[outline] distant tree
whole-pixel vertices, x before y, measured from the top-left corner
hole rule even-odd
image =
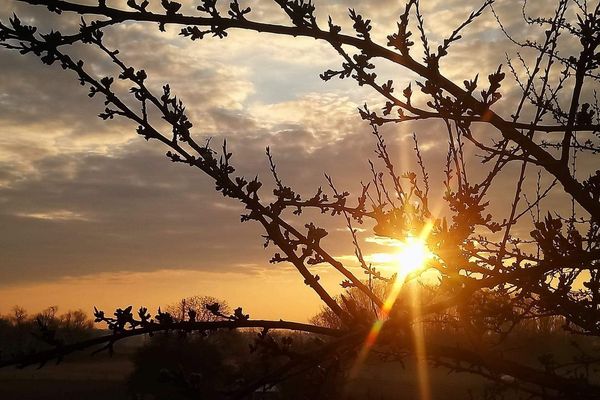
[[[346,312],[359,316],[360,318],[369,320],[373,323],[379,316],[373,313],[374,304],[368,295],[357,288],[351,287],[343,293],[336,297],[336,300]],[[328,307],[322,307],[320,311],[308,320],[313,324],[326,327],[342,329],[344,326],[344,321]],[[376,281],[371,287],[373,292],[380,298],[387,298],[391,287],[390,283],[381,281]]]
[[[515,44],[503,66],[455,83],[443,69],[449,53],[473,21],[492,9],[493,0],[486,0],[435,45],[431,40],[418,0],[407,0],[394,31],[379,45],[372,34],[372,21],[353,9],[348,10],[353,32],[347,35],[331,18],[324,22],[317,19],[313,2],[301,0],[275,0],[287,22],[270,23],[237,0],[222,5],[214,0],[201,0],[196,12],[183,15],[180,3],[168,0],[153,3],[131,0],[117,7],[104,0],[82,4],[66,0],[20,0],[25,3],[42,5],[65,18],[74,13],[83,16],[78,32],[40,32],[16,16],[0,26],[0,44],[6,48],[37,56],[48,66],[55,63],[74,73],[91,97],[101,96],[106,103],[101,119],[126,118],[134,123],[140,136],[166,145],[168,160],[198,169],[215,183],[215,189],[224,196],[239,200],[245,210],[241,221],[254,221],[264,228],[265,245],[278,247],[270,262],[291,264],[342,324],[333,328],[288,322],[251,320],[240,307],[228,316],[216,306],[210,310],[223,320],[199,322],[194,314],[182,322],[162,310],[153,318],[144,307],[135,316],[131,307],[117,310],[112,318],[96,310],[96,322],[106,321],[113,333],[105,337],[49,352],[7,361],[0,365],[35,363],[103,342],[109,347],[122,338],[164,330],[199,331],[238,328],[262,328],[260,341],[290,358],[287,364],[226,395],[236,399],[310,369],[328,372],[351,368],[374,346],[400,358],[411,354],[452,370],[477,373],[496,383],[500,389],[489,396],[503,396],[501,389],[516,388],[534,398],[598,399],[600,390],[593,371],[600,357],[586,352],[566,361],[544,356],[537,365],[508,359],[486,335],[475,334],[482,325],[496,340],[505,340],[521,322],[537,318],[558,317],[564,321],[563,329],[575,335],[600,336],[600,171],[589,170],[598,166],[600,111],[595,93],[600,63],[600,4],[581,0],[557,0],[550,16],[530,15],[523,1],[523,23],[538,39],[515,39],[498,16],[498,28]],[[314,195],[304,197],[282,181],[270,149],[266,151],[273,178],[273,200],[265,200],[260,179],[237,176],[226,143],[218,150],[199,140],[182,102],[166,84],[156,91],[143,69],[135,69],[104,39],[109,27],[130,21],[179,27],[183,39],[226,38],[230,30],[237,29],[322,40],[332,46],[343,60],[340,68],[323,72],[322,79],[349,78],[381,95],[381,107],[365,106],[359,112],[372,131],[378,163],[370,163],[372,178],[352,202],[350,193],[337,188],[332,178],[327,176],[328,190],[316,189]],[[446,210],[433,209],[430,189],[433,185],[414,134],[415,171],[399,171],[384,139],[385,126],[420,120],[439,121],[440,140],[448,141],[441,184]],[[355,225],[369,221],[376,235],[401,241],[421,237],[433,255],[424,266],[406,275],[389,276],[366,261]],[[309,220],[293,224],[309,208],[340,217],[349,228],[358,263],[366,276],[364,282],[325,248],[327,231]],[[447,322],[469,339],[467,344],[431,343],[426,336],[413,345],[413,331],[425,320],[456,306],[457,314]],[[326,290],[312,267],[328,266],[342,274],[342,287],[363,293],[372,303],[370,319]],[[274,329],[291,329],[331,336],[318,350],[289,355],[276,341],[263,341]],[[416,281],[424,269],[436,269],[439,281],[434,294],[409,306],[401,306],[404,281]],[[70,44],[85,44],[111,61],[115,70],[99,72],[84,61],[70,55]],[[381,60],[412,74],[402,83],[379,77],[375,62]],[[514,82],[510,89],[521,92],[507,103],[502,101],[507,72]],[[393,285],[386,299],[374,292],[374,282],[381,280]],[[549,194],[572,206],[568,213],[556,211],[548,201]],[[469,164],[464,157],[467,150],[479,152],[482,164]],[[509,189],[513,200],[490,209]],[[515,186],[507,188],[498,178],[510,174]],[[525,181],[538,176],[536,186]]]
[[[82,331],[89,330],[93,328],[93,321],[91,321],[85,312],[81,310],[76,310],[74,311],[69,311],[59,317],[59,324],[65,329],[73,331]]]
[[[26,310],[22,307],[18,306],[14,306],[11,311],[12,311],[12,315],[10,315],[10,319],[12,320],[14,324],[18,326],[23,324],[26,320],[27,318],[27,314]]]
[[[171,304],[164,309],[177,320],[182,321],[189,319],[190,312],[194,313],[196,321],[215,321],[223,318],[210,311],[211,308],[215,309],[215,305],[218,305],[221,313],[226,314],[231,314],[227,304],[224,300],[220,300],[210,296],[198,296],[198,295],[181,299],[178,303]]]
[[[94,323],[83,310],[68,311],[63,314],[58,314],[58,306],[51,306],[33,315],[29,316],[26,310],[20,306],[14,306],[9,314],[5,316],[0,316],[0,351],[5,357],[9,355],[13,357],[17,354],[30,353],[54,347],[76,342],[90,338],[94,333]]]
[[[58,306],[50,306],[35,315],[33,318],[36,322],[37,321],[40,325],[52,328],[58,327],[59,319],[57,316]]]

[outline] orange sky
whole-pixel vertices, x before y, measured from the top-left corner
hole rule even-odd
[[[13,305],[17,304],[34,313],[52,305],[58,305],[60,313],[72,309],[82,309],[90,314],[94,306],[111,314],[116,308],[131,305],[137,308],[143,305],[156,312],[157,307],[175,303],[181,298],[198,294],[207,295],[226,300],[230,307],[243,306],[245,312],[258,319],[277,319],[282,318],[300,321],[306,321],[319,310],[320,304],[318,297],[293,274],[277,272],[254,275],[230,273],[200,272],[185,270],[161,270],[152,272],[130,273],[126,272],[92,275],[81,277],[67,277],[45,283],[16,285],[4,288],[0,292],[0,313],[8,313]]]

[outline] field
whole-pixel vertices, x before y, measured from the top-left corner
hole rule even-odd
[[[41,369],[27,368],[22,370],[12,369],[0,369],[0,399],[23,400],[74,400],[78,399],[95,400],[128,400],[133,398],[128,393],[126,379],[133,369],[133,364],[128,353],[117,353],[111,358],[106,354],[100,354],[93,357],[83,356],[68,360],[58,365],[48,365]],[[363,372],[349,382],[346,392],[347,399],[364,400],[418,399],[418,382],[413,365],[407,363],[403,368],[398,362],[366,365]],[[459,399],[468,398],[469,389],[481,390],[483,383],[478,377],[462,374],[448,374],[444,370],[430,369],[430,375],[432,399]]]
[[[419,381],[416,371],[416,366],[408,361],[404,366],[396,362],[380,363],[365,366],[359,376],[349,382],[346,394],[348,400],[374,400],[419,399]],[[432,400],[469,399],[469,391],[474,394],[481,393],[485,383],[483,379],[471,374],[449,374],[448,370],[440,368],[428,368],[427,372],[429,376],[430,383],[429,387]]]
[[[39,369],[32,367],[20,370],[12,368],[7,368],[0,370],[0,399],[28,400],[57,399],[69,400],[82,399],[92,400],[101,399],[121,400],[130,398],[127,394],[126,380],[133,367],[128,354],[118,354],[110,358],[105,354],[100,354],[93,357],[78,357],[72,360],[68,360],[58,365],[51,364]]]

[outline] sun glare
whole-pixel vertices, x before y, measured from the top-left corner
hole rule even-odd
[[[399,249],[395,255],[396,257],[399,275],[405,276],[415,271],[422,269],[426,266],[427,262],[432,256],[432,254],[424,240],[418,237],[408,236],[403,242],[399,243]]]
[[[351,371],[353,377],[361,367],[370,350],[377,340],[380,332],[404,286],[406,280],[410,274],[417,271],[425,272],[428,262],[435,257],[428,247],[425,239],[431,230],[431,225],[427,225],[418,237],[408,236],[401,242],[396,242],[397,250],[389,255],[394,264],[397,274],[390,291],[381,308],[379,317],[372,327],[359,354]],[[422,400],[430,400],[429,381],[425,360],[426,350],[424,346],[423,333],[416,328],[414,335],[417,358],[420,392]],[[420,314],[418,307],[419,301],[414,301],[412,307],[412,312],[416,315]],[[416,291],[409,291],[414,296],[418,295]]]

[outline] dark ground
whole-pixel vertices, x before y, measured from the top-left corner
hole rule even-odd
[[[83,399],[90,400],[120,400],[131,399],[127,394],[127,387],[125,382],[129,373],[133,370],[133,365],[126,354],[114,356],[110,358],[105,354],[90,357],[68,360],[58,365],[51,364],[39,369],[32,367],[20,370],[12,368],[0,369],[0,399],[21,400],[52,400],[56,399],[69,400]]]
[[[134,364],[131,357],[146,339],[140,337],[138,342],[123,343],[117,346],[115,354],[111,357],[105,352],[90,357],[89,352],[71,356],[59,365],[49,364],[40,369],[31,367],[21,370],[10,368],[0,369],[0,400],[130,400],[134,398],[128,391],[127,379],[134,370]],[[345,392],[344,400],[373,400],[420,399],[417,369],[414,362],[407,360],[404,366],[398,362],[384,362],[380,360],[369,360],[363,367],[357,376],[349,380]],[[481,377],[464,373],[449,373],[446,369],[429,367],[428,371],[430,384],[431,400],[458,400],[474,398],[481,399],[487,384]],[[528,346],[517,346],[508,355],[539,367],[536,357],[551,349],[556,353],[564,352],[565,359],[573,351],[562,337],[552,339],[541,337],[530,337],[526,342]],[[520,398],[514,393],[504,393],[507,400]],[[150,396],[135,398],[136,400],[151,400]],[[589,345],[597,346],[594,340]]]
[[[83,356],[68,360],[58,365],[51,364],[39,369],[29,367],[23,370],[11,369],[0,369],[0,399],[21,400],[129,400],[133,397],[127,393],[126,378],[134,370],[128,354],[117,353],[111,358],[106,354],[97,355],[93,357]],[[399,399],[418,399],[418,384],[414,366],[407,364],[404,369],[399,363],[383,363],[375,365],[366,365],[360,375],[349,383],[347,394],[349,399],[374,400]],[[463,374],[448,374],[444,371],[432,369],[430,375],[432,399],[448,400],[457,399],[468,399],[468,389],[481,390],[482,382],[476,377]]]

